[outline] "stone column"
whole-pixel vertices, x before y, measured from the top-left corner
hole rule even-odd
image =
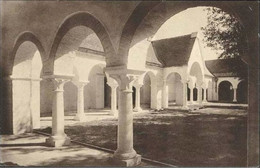
[[[207,100],[206,95],[207,97],[206,90],[207,90],[206,87],[202,89],[204,89],[203,96],[204,94],[203,98],[203,102],[207,102]]]
[[[135,105],[134,111],[137,112],[142,112],[142,108],[140,106],[140,88],[143,86],[139,84],[137,84],[135,85],[134,86],[136,90],[136,94]]]
[[[77,97],[77,113],[74,119],[81,122],[86,121],[86,117],[84,111],[84,86],[89,82],[84,82],[76,81],[78,82],[73,82],[77,87],[77,92],[78,90]]]
[[[113,84],[107,83],[111,88],[111,109],[110,114],[116,116],[118,116],[117,103],[117,89],[118,85],[117,84]]]
[[[163,103],[162,104],[163,108],[168,108],[168,91],[167,80],[163,80],[163,93],[162,97],[163,99]]]
[[[183,102],[182,107],[184,109],[188,109],[187,102],[187,85],[188,81],[187,80],[183,80],[181,81],[183,86],[181,87],[183,88],[182,95],[183,100],[181,101]]]
[[[193,94],[194,87],[191,87],[190,90],[190,103],[193,104],[194,103]]]
[[[68,145],[70,144],[70,140],[64,132],[64,107],[63,92],[64,92],[63,88],[64,84],[68,81],[67,79],[57,78],[53,78],[54,88],[53,95],[52,114],[52,136],[47,139],[46,140],[47,145],[55,147],[60,147],[64,145]]]
[[[133,116],[132,89],[134,80],[140,75],[145,72],[136,70],[128,69],[124,66],[120,66],[118,67],[111,67],[105,68],[105,70],[109,75],[111,77],[115,79],[119,85],[120,92],[119,95],[120,100],[119,103],[118,124],[117,143],[117,149],[114,154],[113,159],[114,164],[118,166],[136,166],[140,164],[141,162],[141,156],[137,154],[133,147]]]
[[[120,102],[119,106],[118,123],[118,138],[117,149],[114,155],[115,160],[119,161],[118,163],[128,166],[133,166],[139,164],[141,160],[141,158],[136,152],[133,148],[133,113],[132,108],[133,110],[132,97],[132,84],[134,80],[135,79],[131,76],[126,76],[120,75]]]
[[[198,91],[197,94],[197,100],[200,106],[201,104],[202,106],[202,88],[200,84],[197,86]]]
[[[233,102],[237,102],[237,88],[233,88],[234,93],[232,94],[234,94],[233,98]]]

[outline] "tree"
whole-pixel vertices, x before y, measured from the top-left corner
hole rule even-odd
[[[220,53],[219,58],[239,58],[243,55],[246,44],[245,42],[245,38],[242,27],[237,18],[227,13],[221,9],[214,7],[209,7],[205,9],[207,12],[207,25],[204,27],[202,27],[202,32],[204,36],[203,41],[207,44],[205,45],[215,50],[222,51],[222,53]]]

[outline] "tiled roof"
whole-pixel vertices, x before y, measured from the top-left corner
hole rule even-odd
[[[191,34],[187,35],[171,38],[153,41],[152,40],[152,44],[158,60],[161,62],[164,67],[178,66],[187,65],[189,60],[192,49],[196,38],[197,37],[192,34],[193,35],[189,35]]]
[[[214,76],[219,77],[225,77],[238,76],[239,73],[246,73],[248,68],[246,63],[241,60],[242,59],[234,58],[231,58],[227,59],[220,59],[205,61],[206,66],[208,69]]]

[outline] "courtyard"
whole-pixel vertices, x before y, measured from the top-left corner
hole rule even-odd
[[[104,167],[117,166],[129,167],[142,166],[157,166],[170,167],[181,166],[196,167],[227,166],[254,167],[259,165],[259,112],[258,91],[259,49],[258,40],[259,4],[255,2],[225,2],[201,1],[196,2],[154,1],[90,2],[86,1],[23,1],[11,2],[4,0],[2,3],[1,28],[3,36],[1,43],[0,104],[0,166],[100,166]]]
[[[240,109],[234,108],[205,108],[187,112],[181,112],[168,110],[160,111],[145,111],[141,113],[134,113],[134,149],[144,157],[153,160],[177,166],[246,166],[247,134],[247,112],[244,108]],[[99,113],[86,113],[86,117],[90,119],[86,122],[77,122],[72,120],[73,113],[66,113],[65,120],[65,132],[72,140],[101,147],[112,150],[116,150],[117,140],[117,119],[105,113],[97,112]],[[47,117],[42,117],[41,121],[44,128],[38,131],[47,133],[51,132],[50,122]]]

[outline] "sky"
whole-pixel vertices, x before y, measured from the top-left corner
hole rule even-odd
[[[165,22],[160,28],[155,35],[152,40],[156,40],[185,35],[190,34],[193,32],[198,32],[201,40],[200,40],[202,47],[202,53],[204,56],[204,60],[208,60],[217,59],[218,57],[217,51],[213,50],[211,50],[211,48],[205,46],[205,42],[204,44],[202,40],[203,35],[201,32],[201,27],[206,26],[207,24],[207,11],[202,10],[206,8],[204,7],[197,7],[195,8],[191,8],[177,14],[172,17]]]

